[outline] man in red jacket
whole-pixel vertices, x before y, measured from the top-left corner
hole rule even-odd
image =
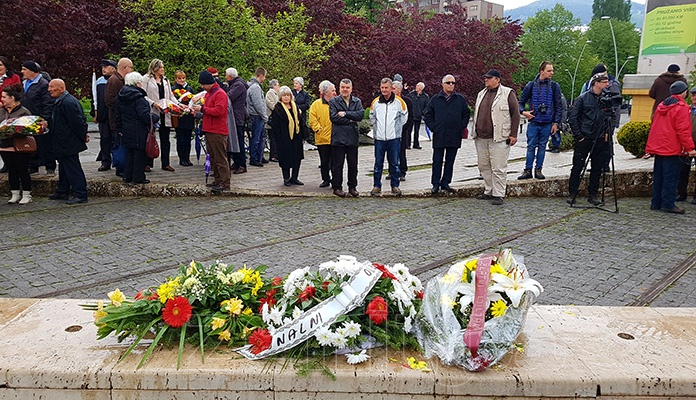
[[[230,169],[227,158],[227,137],[229,132],[227,123],[228,113],[228,98],[225,92],[215,80],[213,75],[208,70],[203,70],[199,76],[199,82],[206,93],[203,106],[195,106],[194,111],[203,113],[202,127],[202,131],[205,135],[208,153],[210,156],[211,168],[213,172],[214,181],[210,186],[213,192],[220,192],[230,190]]]
[[[687,154],[691,157],[696,156],[696,149],[691,134],[692,129],[690,115],[690,108],[684,101],[688,87],[683,81],[678,81],[671,84],[670,91],[671,95],[657,106],[653,119],[650,132],[646,146],[646,153],[655,155],[654,167],[653,171],[654,177],[651,205],[652,210],[661,210],[671,213],[684,214],[685,210],[675,206],[677,186],[680,173],[680,157]]]

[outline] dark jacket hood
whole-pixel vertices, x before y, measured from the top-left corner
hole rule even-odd
[[[664,72],[658,77],[663,80],[670,85],[676,81],[684,79],[684,75],[679,73]]]
[[[143,89],[136,86],[125,86],[119,91],[118,97],[121,101],[128,102],[132,102],[136,100],[140,97],[145,97],[146,93]]]

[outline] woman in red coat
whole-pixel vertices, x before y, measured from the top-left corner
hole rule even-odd
[[[684,101],[688,87],[683,81],[676,81],[670,87],[671,96],[658,105],[654,115],[646,147],[646,153],[655,155],[653,174],[654,178],[651,205],[651,209],[656,210],[661,209],[666,212],[684,214],[685,210],[675,206],[677,185],[680,173],[680,157],[687,155],[691,157],[696,156],[696,149],[691,135],[692,129],[690,115],[690,108]]]

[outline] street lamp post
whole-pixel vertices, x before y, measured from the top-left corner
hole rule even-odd
[[[624,62],[619,70],[619,75],[617,75],[616,79],[619,80],[620,75],[624,67],[628,61],[635,58],[635,56],[628,56],[626,60]]]
[[[616,79],[618,79],[618,75],[619,71],[618,66],[618,57],[617,46],[612,24],[611,19],[609,16],[602,16],[601,19],[604,20],[608,20],[609,22],[611,32],[613,41],[615,57],[615,69]]]
[[[588,44],[592,43],[592,41],[587,39],[582,49],[576,64],[575,70],[572,76],[572,80],[571,99],[571,103],[574,99],[574,87],[578,69],[583,53]]]

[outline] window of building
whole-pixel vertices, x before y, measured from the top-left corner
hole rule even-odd
[[[478,5],[472,5],[468,7],[468,10],[471,11],[477,11],[478,9]]]

